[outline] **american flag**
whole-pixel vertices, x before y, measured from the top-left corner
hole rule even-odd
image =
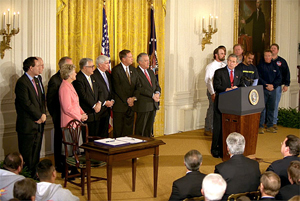
[[[103,28],[102,41],[101,45],[102,47],[101,51],[101,55],[104,55],[110,58],[109,42],[108,29],[107,17],[106,16],[105,4],[104,3],[103,10]],[[111,71],[111,66],[110,69]]]
[[[151,8],[151,14],[150,18],[151,22],[151,31],[149,43],[149,47],[150,65],[150,69],[152,69],[157,76],[157,74],[155,72],[156,68],[158,71],[158,64],[156,48],[157,44],[156,37],[155,25],[154,16],[154,9],[152,5]]]
[[[102,41],[101,45],[102,47],[101,51],[101,55],[104,55],[110,58],[109,42],[108,29],[107,17],[106,16],[105,2],[104,1],[103,12],[103,26]],[[109,131],[110,133],[113,129],[113,114],[111,109],[110,113],[109,124]],[[111,64],[110,67],[109,71],[111,74]]]

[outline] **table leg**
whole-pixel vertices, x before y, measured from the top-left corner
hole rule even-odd
[[[89,151],[86,150],[85,152],[86,156],[86,163],[87,179],[87,188],[88,200],[91,200],[91,196],[90,191],[91,191],[90,187],[91,179],[91,164],[89,155]]]
[[[132,191],[135,192],[136,177],[136,164],[137,160],[138,159],[134,158],[132,160]]]
[[[157,197],[157,186],[158,174],[158,170],[159,154],[158,156],[159,149],[160,148],[156,147],[155,153],[153,157],[153,162],[154,178],[154,197]]]
[[[109,201],[111,200],[112,186],[112,164],[111,166],[112,162],[111,164],[110,159],[108,159],[107,166],[107,196]]]

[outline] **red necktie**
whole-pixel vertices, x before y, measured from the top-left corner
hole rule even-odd
[[[233,82],[234,80],[233,75],[233,71],[231,69],[230,73],[230,77],[231,87],[233,87]]]
[[[144,73],[151,86],[152,86],[152,84],[149,76],[146,71],[146,69],[144,69]]]
[[[37,96],[38,94],[38,92],[36,84],[34,79],[33,77],[32,82],[33,83]]]

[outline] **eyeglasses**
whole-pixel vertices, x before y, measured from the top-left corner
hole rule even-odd
[[[84,67],[94,68],[96,66],[94,65],[90,66],[86,66]]]

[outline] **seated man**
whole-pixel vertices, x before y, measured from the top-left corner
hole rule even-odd
[[[289,180],[288,179],[288,175],[287,170],[289,166],[291,161],[298,160],[299,162],[299,157],[298,157],[300,150],[300,138],[294,135],[288,135],[282,143],[281,148],[281,152],[284,158],[273,162],[267,169],[266,171],[272,171],[274,172],[280,177],[281,181],[281,188],[286,185],[290,184]]]
[[[266,171],[268,172],[263,173],[260,180],[260,185],[261,199],[259,200],[275,200],[275,196],[278,194],[280,187],[280,179],[278,175],[271,171]]]
[[[28,178],[25,178],[25,179],[15,182],[14,186],[13,191],[14,198],[16,198],[19,200],[28,200],[35,201],[35,196],[37,188],[36,182],[32,179]]]
[[[277,196],[276,195],[276,199],[281,200],[288,200],[292,198],[293,196],[298,195],[300,194],[300,162],[299,160],[297,161],[293,161],[291,162],[287,172],[288,172],[288,177],[291,184],[289,185],[287,185],[281,188]]]
[[[202,180],[206,176],[199,171],[200,166],[202,163],[202,155],[196,150],[192,150],[185,154],[184,159],[184,163],[186,167],[187,171],[186,175],[183,177],[173,182],[172,191],[171,195],[169,200],[183,200],[186,198],[198,197],[201,196]]]
[[[12,198],[13,198],[13,189],[15,182],[24,179],[25,177],[21,175],[19,175],[23,168],[23,158],[19,152],[15,152],[7,155],[6,156],[3,162],[3,168],[5,169],[0,169],[0,200],[8,200]]]
[[[45,159],[41,161],[40,161],[37,166],[37,174],[40,180],[40,181],[37,185],[36,200],[48,200],[63,201],[67,200],[70,201],[79,201],[79,198],[73,195],[69,190],[65,189],[64,190],[60,184],[55,184],[56,175],[56,171],[55,168],[52,163],[50,159]]]
[[[227,184],[225,180],[223,179],[221,175],[212,173],[204,177],[202,184],[202,188],[201,191],[204,196],[205,200],[206,201],[214,201],[221,200],[225,192]]]
[[[219,173],[224,179],[227,183],[227,188],[223,199],[227,199],[228,196],[232,194],[243,193],[245,192],[256,191],[259,185],[260,181],[260,174],[259,165],[257,161],[249,159],[243,155],[245,147],[245,138],[240,134],[236,132],[232,132],[226,139],[227,149],[230,155],[230,160],[226,161],[215,166],[215,173]]]

